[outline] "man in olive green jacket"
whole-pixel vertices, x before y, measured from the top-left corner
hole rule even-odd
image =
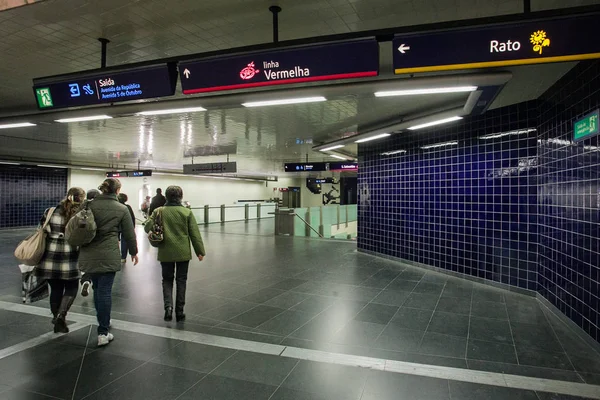
[[[118,237],[120,231],[128,245],[130,254],[135,266],[138,262],[136,235],[131,217],[127,208],[117,200],[117,196],[120,191],[121,185],[119,181],[113,178],[105,180],[99,189],[103,193],[97,196],[89,205],[97,225],[96,235],[92,241],[80,249],[79,262],[79,269],[91,277],[94,289],[94,300],[98,322],[98,346],[104,346],[114,339],[113,335],[109,332],[111,307],[112,303],[112,288],[116,272],[122,268]]]
[[[173,281],[177,281],[176,300],[176,317],[178,322],[183,321],[185,317],[184,311],[186,287],[189,263],[192,257],[190,241],[198,258],[201,262],[206,254],[200,231],[192,211],[182,205],[183,191],[179,186],[169,186],[166,191],[167,205],[155,210],[146,223],[145,228],[146,232],[151,232],[159,215],[162,222],[163,240],[158,247],[158,259],[161,263],[163,279],[163,293],[165,312],[164,320],[172,321],[173,303]]]

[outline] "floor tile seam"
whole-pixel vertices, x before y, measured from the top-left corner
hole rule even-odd
[[[471,316],[473,308],[473,300],[474,296],[473,291],[471,293],[470,306],[467,335],[466,341],[465,356],[465,361],[466,361],[468,354],[471,325]]]
[[[269,307],[274,308],[281,310],[282,311],[278,313],[268,320],[263,323],[265,323],[287,311],[288,310],[282,309],[277,307],[267,306],[263,303],[261,303],[252,308],[233,317],[226,321],[223,321],[223,323],[231,323],[230,321],[240,316],[257,308],[261,306]],[[258,328],[258,326],[256,327],[246,327],[249,329],[253,329],[253,330]],[[243,327],[245,325],[239,325],[239,326]],[[233,325],[237,325],[239,324],[234,324],[232,323]],[[223,329],[228,329],[226,328],[220,328]],[[251,333],[255,333],[257,332],[253,332]],[[262,325],[261,323],[259,326]],[[214,327],[218,327],[218,324],[217,326]]]
[[[71,398],[71,400],[75,400],[77,389],[83,368],[84,363],[91,335],[92,330],[92,326],[90,324],[89,328],[88,335],[86,342],[86,345],[83,350],[83,353],[78,373],[74,386]]]
[[[47,333],[28,339],[8,347],[0,350],[0,360],[4,359],[13,355],[37,346],[50,342],[54,340],[62,337],[67,334],[61,333],[54,333],[51,328]],[[77,323],[69,325],[70,332],[74,332],[87,327],[91,324],[83,323]]]
[[[332,304],[328,306],[304,324],[289,334],[285,336],[282,342],[290,338],[294,338],[292,335],[313,321],[328,310],[333,307],[333,302]],[[301,339],[304,340],[309,340],[307,339]],[[306,298],[303,302],[307,300]],[[296,339],[300,339],[302,338],[298,338]]]
[[[275,390],[268,399],[269,400],[271,400],[273,397],[279,390],[297,367],[300,364],[301,360],[297,360],[296,364],[294,366],[289,372],[286,376],[280,383]],[[278,356],[281,356],[285,350],[284,348],[284,351]]]
[[[418,347],[420,349],[422,345],[424,338],[428,331],[432,321],[435,315],[435,313],[439,305],[439,303],[441,299],[443,291],[445,288],[447,283],[445,283],[443,289],[442,287],[442,292],[439,296],[429,321],[427,326],[425,330],[425,332],[420,341]]]

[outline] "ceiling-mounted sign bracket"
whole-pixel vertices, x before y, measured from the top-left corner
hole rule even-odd
[[[110,44],[110,40],[105,38],[98,38],[98,40],[101,44],[101,68],[106,68],[107,64],[107,46],[109,42]]]

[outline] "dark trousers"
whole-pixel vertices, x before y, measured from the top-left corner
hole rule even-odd
[[[177,283],[176,292],[176,303],[175,310],[177,314],[183,313],[185,302],[186,291],[189,261],[185,261],[181,262],[162,262],[163,292],[164,304],[164,308],[173,307],[173,291],[174,279]]]
[[[57,313],[64,297],[70,297],[74,299],[77,295],[79,287],[79,283],[77,279],[73,280],[49,279],[48,282],[51,289],[50,298],[51,309],[53,313]]]
[[[91,277],[94,289],[94,302],[97,313],[98,327],[98,335],[105,335],[109,333],[112,303],[112,289],[115,277],[115,272],[110,273],[98,274],[92,274]]]
[[[128,251],[128,246],[122,234],[120,234],[120,238],[121,254],[121,258],[122,260],[126,260],[127,259]]]

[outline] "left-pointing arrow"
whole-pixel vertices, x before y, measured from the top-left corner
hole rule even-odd
[[[398,49],[402,54],[405,54],[407,50],[408,51],[410,50],[410,46],[408,46],[403,43],[403,44],[400,45]]]
[[[186,78],[190,78],[189,77],[191,73],[187,68],[183,71],[183,75],[184,74]]]

